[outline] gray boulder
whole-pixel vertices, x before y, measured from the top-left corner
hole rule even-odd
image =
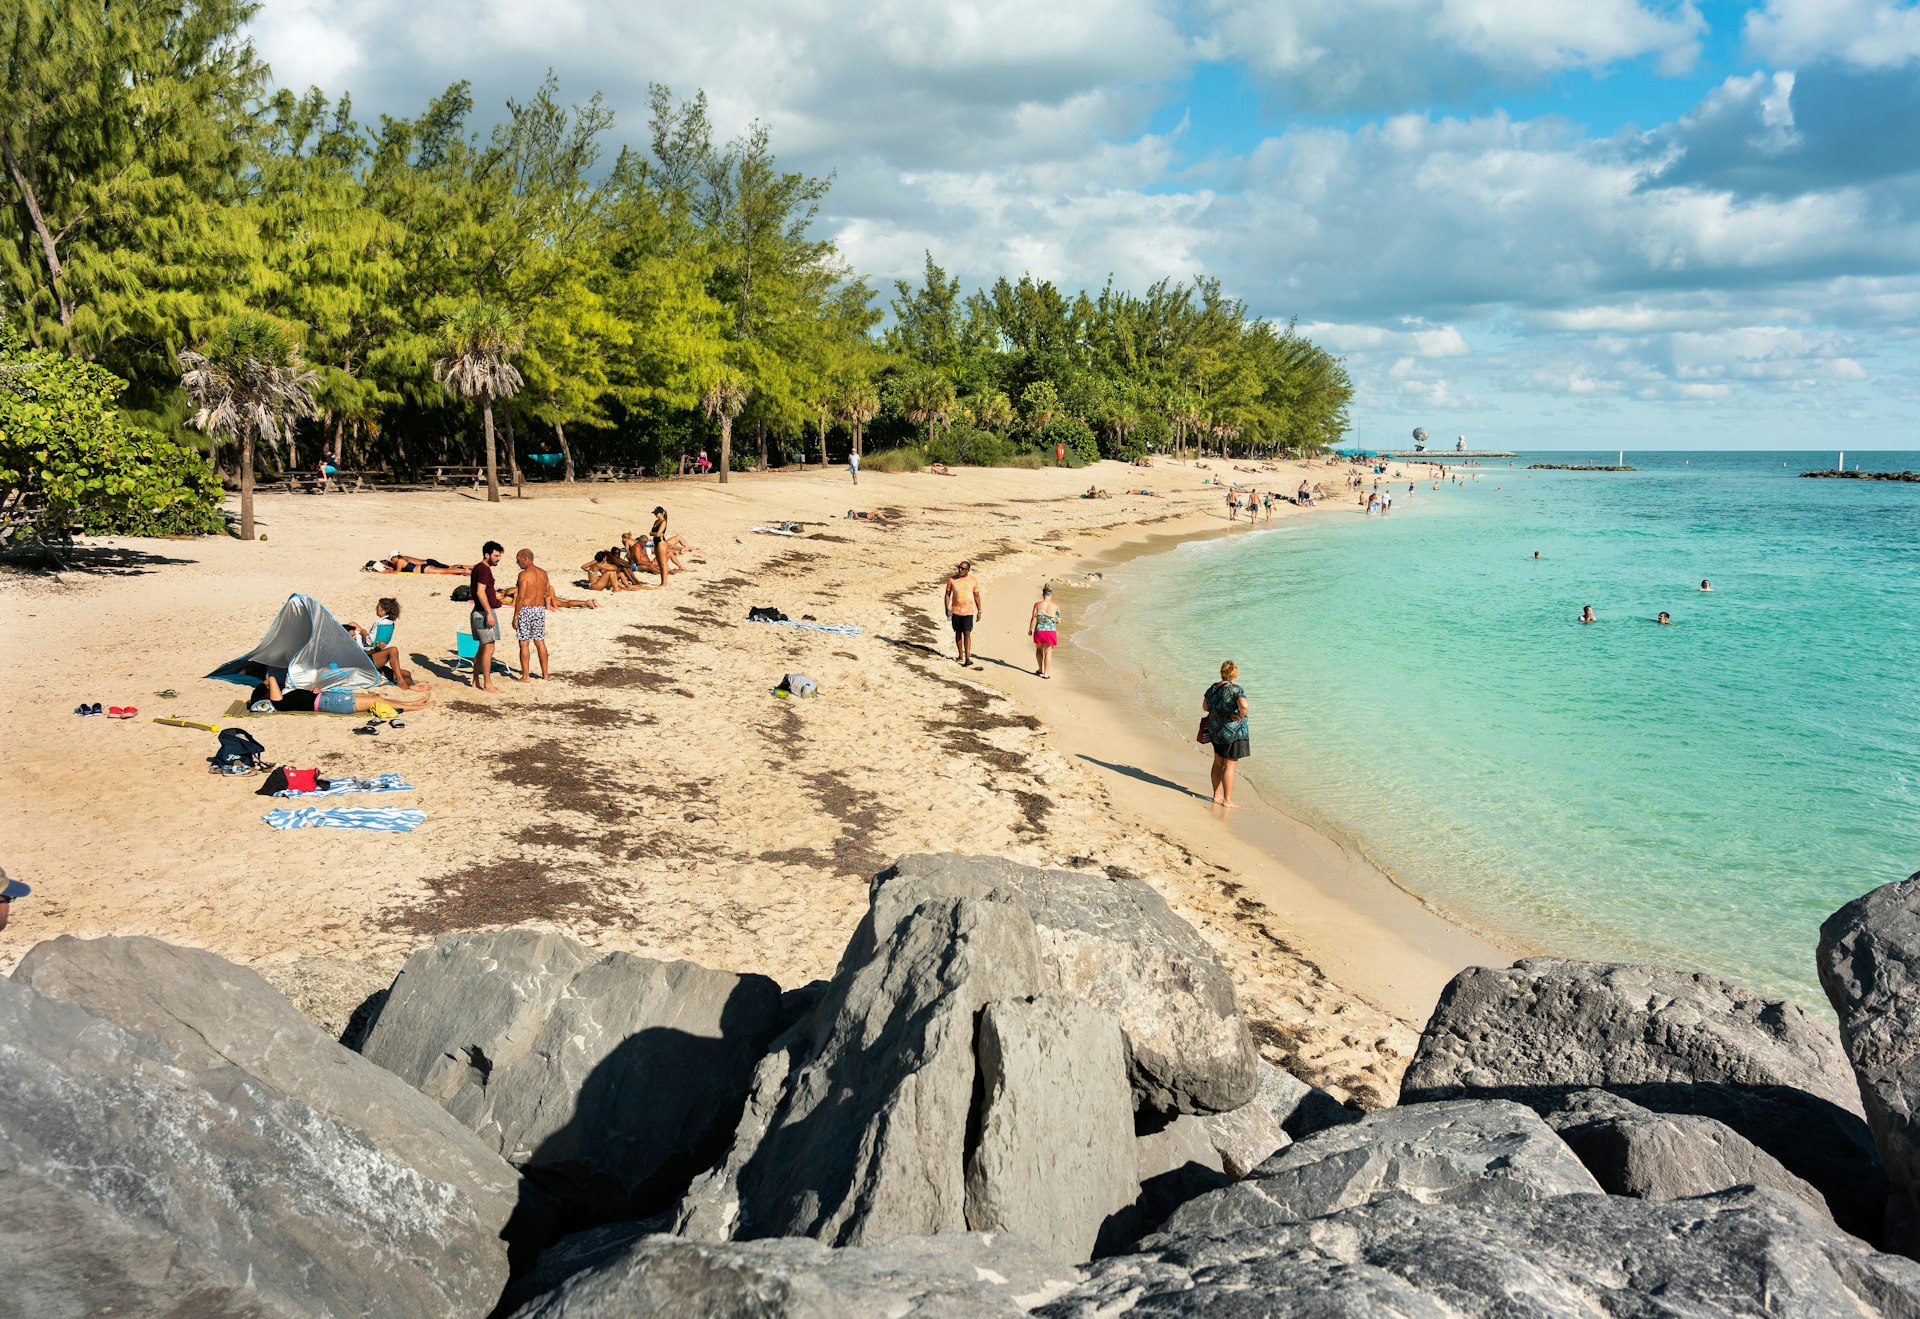
[[[1315,1219],[1396,1193],[1422,1202],[1469,1201],[1488,1208],[1573,1194],[1601,1195],[1601,1187],[1546,1124],[1530,1108],[1503,1101],[1456,1101],[1385,1110],[1369,1115],[1355,1124],[1328,1129],[1293,1144],[1261,1165],[1253,1176],[1225,1190],[1192,1200],[1175,1211],[1162,1230],[1168,1234],[1218,1233]]]
[[[1532,957],[1505,969],[1473,968],[1459,974],[1443,991],[1402,1082],[1402,1104],[1463,1097],[1513,1099],[1545,1112],[1575,1090],[1601,1088],[1658,1112],[1697,1114],[1717,1119],[1819,1189],[1840,1226],[1872,1240],[1879,1231],[1886,1187],[1836,1035],[1796,1004],[1769,1000],[1702,973]]]
[[[1230,1178],[1237,1180],[1245,1177],[1268,1158],[1291,1143],[1290,1138],[1265,1107],[1256,1102],[1226,1113],[1210,1115],[1202,1119],[1213,1147],[1221,1157],[1223,1170]]]
[[[677,1210],[676,1233],[707,1240],[806,1235],[833,1245],[879,1244],[903,1236],[965,1230],[968,1127],[975,1082],[974,1024],[980,1009],[993,1000],[1033,996],[1048,987],[1034,926],[1018,906],[935,896],[889,923],[865,960],[849,955],[813,1014],[786,1033],[760,1065],[731,1147],[718,1165],[693,1183]]]
[[[1264,1108],[1287,1135],[1295,1141],[1329,1127],[1349,1124],[1358,1120],[1359,1115],[1348,1109],[1330,1094],[1297,1078],[1287,1071],[1261,1058],[1258,1067],[1259,1083],[1255,1102]]]
[[[1162,1115],[1145,1115],[1136,1122],[1135,1160],[1140,1192],[1135,1219],[1139,1230],[1154,1229],[1182,1204],[1228,1185],[1231,1180],[1204,1118],[1187,1113],[1170,1119]]]
[[[1544,1118],[1608,1194],[1659,1200],[1685,1198],[1752,1184],[1801,1199],[1823,1217],[1832,1217],[1820,1192],[1721,1122],[1699,1115],[1657,1113],[1601,1090],[1578,1091],[1542,1113]]]
[[[1298,1315],[1322,1319],[1777,1319],[1786,1316],[1904,1319],[1920,1312],[1920,1263],[1875,1252],[1794,1200],[1751,1189],[1665,1203],[1589,1194],[1508,1203],[1492,1214],[1473,1202],[1424,1204],[1402,1194],[1310,1221],[1217,1234],[1161,1234],[1144,1243],[1143,1252],[1092,1264],[1086,1283],[1034,1312],[1050,1319],[1112,1319],[1116,1316]]]
[[[1903,1247],[1912,1249],[1920,1210],[1920,1122],[1915,1117],[1920,1104],[1920,1023],[1920,873],[1904,881],[1883,886],[1842,907],[1822,925],[1817,957],[1820,981],[1839,1018],[1841,1036],[1873,1136],[1888,1175],[1904,1201],[1900,1227]]]
[[[1061,991],[1049,991],[1032,999],[990,1002],[981,1012],[976,1040],[978,1136],[966,1164],[966,1222],[975,1231],[1012,1233],[1055,1258],[1078,1262],[1119,1247],[1130,1235],[1130,1208],[1139,1193],[1134,1164],[1132,1105],[1120,1028],[1112,1017]]]
[[[600,955],[562,934],[514,928],[502,932],[444,935],[406,961],[361,1048],[366,1057],[415,1086],[514,1164],[561,1194],[581,1219],[631,1218],[664,1208],[722,1151],[744,1103],[753,1069],[780,1026],[781,991],[771,979],[616,953]]]
[[[1118,1017],[1126,1036],[1136,1108],[1168,1113],[1229,1111],[1255,1099],[1258,1055],[1239,1013],[1232,980],[1209,945],[1151,886],[1137,879],[1031,868],[1004,859],[943,854],[906,857],[873,878],[869,912],[847,953],[856,962],[863,961],[897,921],[931,896],[949,896],[1015,904],[1029,915],[1038,931],[1051,983]]]
[[[304,1023],[273,1038],[260,1075],[226,1058],[254,1047],[216,1029],[229,1003],[213,998],[198,1019],[213,1030],[203,1045],[187,1042],[188,1020],[150,1007],[159,1031],[126,1024],[13,979],[0,982],[0,1230],[10,1262],[0,1311],[42,1317],[124,1314],[222,1317],[487,1313],[509,1275],[507,1249],[500,1236],[514,1207],[515,1174],[463,1130],[441,1131],[422,1109],[446,1118],[409,1091],[389,1095],[362,1073],[374,1070]],[[266,986],[246,972],[228,981],[236,1017],[266,1016],[249,999]],[[323,1049],[347,1055],[324,1080],[303,1076]],[[289,1074],[299,1078],[328,1112],[281,1086]],[[403,1115],[411,1106],[421,1120],[409,1136]],[[368,1139],[371,1128],[393,1140],[385,1150]],[[195,958],[173,963],[192,971]]]
[[[883,1246],[830,1249],[814,1241],[794,1238],[740,1243],[706,1243],[659,1235],[643,1237],[516,1312],[519,1319],[680,1319],[684,1316],[734,1316],[749,1319],[968,1319],[972,1316],[1020,1316],[1066,1292],[1079,1281],[1079,1271],[1046,1259],[1011,1238],[950,1232],[932,1237],[908,1237]]]

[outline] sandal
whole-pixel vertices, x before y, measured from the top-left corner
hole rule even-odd
[[[393,729],[401,729],[406,726],[404,721],[399,719],[388,720],[388,726]]]
[[[370,722],[354,730],[356,735],[377,735],[379,732],[379,726],[378,721],[370,721]]]
[[[178,695],[176,690],[169,688],[160,691],[154,694],[159,698],[164,699],[176,699]]]

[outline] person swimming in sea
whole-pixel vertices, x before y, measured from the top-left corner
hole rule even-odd
[[[1661,611],[1658,615],[1656,622],[1661,625],[1672,625],[1672,620],[1668,611]]]
[[[1577,621],[1584,624],[1590,624],[1596,622],[1597,620],[1591,605],[1586,605],[1583,609]]]
[[[1710,592],[1713,590],[1708,579],[1703,579],[1700,584],[1699,589],[1702,592]]]

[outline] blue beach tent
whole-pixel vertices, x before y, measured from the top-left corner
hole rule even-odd
[[[271,673],[283,688],[317,691],[335,689],[356,690],[380,686],[385,680],[356,641],[321,603],[309,596],[295,593],[283,604],[261,642],[249,652],[217,668],[207,677],[252,687]]]

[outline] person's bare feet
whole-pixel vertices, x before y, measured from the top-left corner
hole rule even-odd
[[[525,683],[531,681],[531,675],[523,674],[522,676],[514,680],[521,683]]]

